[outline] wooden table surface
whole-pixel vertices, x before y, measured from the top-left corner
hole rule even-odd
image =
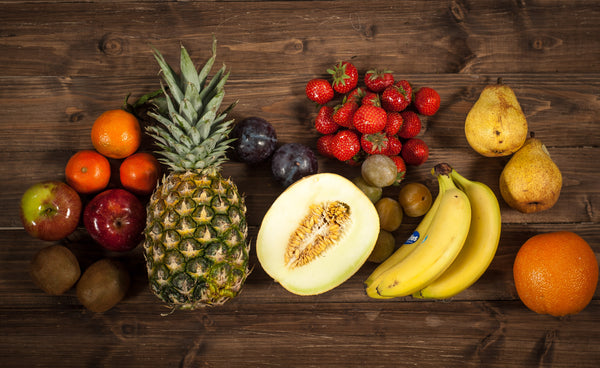
[[[0,367],[598,367],[600,359],[600,292],[580,314],[559,318],[532,313],[518,299],[512,277],[512,263],[522,242],[538,233],[560,230],[576,231],[600,254],[600,3],[596,1],[523,0],[449,1],[185,1],[0,1],[0,178]],[[313,77],[326,76],[326,68],[341,60],[352,60],[361,72],[373,67],[384,67],[417,86],[431,86],[441,94],[441,111],[426,120],[421,136],[432,148],[428,163],[408,169],[407,181],[420,181],[437,193],[436,182],[428,172],[435,163],[448,162],[467,177],[484,182],[499,196],[498,177],[508,158],[484,158],[469,148],[463,132],[464,118],[485,85],[501,78],[515,90],[531,129],[546,145],[565,178],[560,199],[551,210],[525,216],[501,202],[503,229],[497,254],[484,276],[470,288],[448,301],[420,301],[409,297],[383,301],[370,299],[364,293],[363,282],[376,265],[368,263],[339,288],[317,296],[296,296],[284,290],[263,272],[252,247],[251,261],[254,268],[240,296],[221,307],[161,315],[167,310],[148,289],[141,249],[118,255],[128,266],[133,279],[132,289],[118,306],[100,315],[83,309],[72,290],[61,296],[47,296],[32,283],[27,270],[33,254],[48,243],[27,236],[18,217],[19,200],[26,187],[44,179],[64,179],[64,165],[75,151],[92,147],[89,135],[92,122],[103,111],[120,107],[128,92],[136,97],[159,87],[158,68],[150,50],[153,45],[175,63],[182,43],[199,63],[209,56],[212,33],[219,39],[217,64],[226,63],[231,71],[225,102],[240,100],[231,117],[261,116],[275,125],[280,143],[299,142],[316,149],[315,108],[304,96],[304,85]],[[271,177],[268,163],[253,167],[230,161],[223,169],[246,195],[251,238],[255,236],[264,213],[283,189]],[[68,239],[84,268],[106,254],[79,232]],[[319,157],[319,170],[355,177],[359,169]],[[394,234],[401,243],[418,223],[408,218]],[[386,195],[396,196],[398,188],[387,188]],[[151,150],[147,140],[141,150]]]

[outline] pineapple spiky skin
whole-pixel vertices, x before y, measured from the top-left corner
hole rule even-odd
[[[169,173],[159,184],[153,193],[148,204],[144,248],[150,289],[172,309],[191,309],[222,304],[239,293],[249,273],[249,246],[247,239],[246,209],[244,199],[233,182],[220,174],[220,165],[227,161],[226,153],[232,140],[228,138],[233,122],[225,118],[236,103],[219,112],[225,94],[224,86],[229,74],[225,72],[225,65],[209,79],[208,75],[216,57],[216,40],[213,39],[212,56],[198,72],[195,68],[186,49],[181,45],[180,74],[176,73],[156,49],[154,55],[160,66],[164,83],[161,96],[151,98],[155,109],[147,114],[157,123],[146,127],[147,131],[159,148],[160,161],[169,168]]]
[[[148,207],[148,213],[144,247],[150,287],[153,292],[168,305],[183,309],[194,309],[198,307],[222,304],[239,293],[249,273],[249,246],[246,241],[247,236],[246,209],[243,198],[231,180],[225,179],[218,173],[214,175],[199,175],[191,171],[181,173],[172,173],[163,179],[161,183],[151,197]]]

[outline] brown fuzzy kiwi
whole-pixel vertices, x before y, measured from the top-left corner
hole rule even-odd
[[[30,263],[30,274],[34,283],[46,293],[52,295],[58,295],[62,294],[73,287],[81,275],[81,271],[79,263],[75,255],[65,246],[56,244],[44,247],[35,254]]]
[[[108,258],[104,258],[94,263],[87,268],[81,277],[77,285],[77,296],[79,300],[88,310],[99,313],[105,312],[113,307],[125,297],[130,285],[130,276],[124,265],[119,261]]]

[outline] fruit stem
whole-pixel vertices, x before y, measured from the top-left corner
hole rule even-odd
[[[503,79],[502,77],[498,77],[497,79],[497,83],[498,85],[502,85],[503,83]]]
[[[447,176],[451,174],[452,168],[449,164],[445,163],[441,163],[434,166],[434,172],[436,176],[442,175],[446,175]]]

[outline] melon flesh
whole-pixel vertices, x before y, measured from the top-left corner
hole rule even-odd
[[[262,268],[276,281],[289,291],[299,295],[314,295],[328,291],[338,286],[348,279],[364,264],[374,247],[379,233],[379,219],[375,207],[368,197],[349,180],[337,174],[321,173],[303,178],[290,186],[276,199],[264,217],[257,238],[257,255]],[[290,239],[311,212],[311,205],[320,205],[336,202],[343,204],[348,210],[348,217],[341,227],[341,235],[323,251],[305,264],[297,266],[285,261]],[[306,234],[307,239],[313,237],[317,234]]]

